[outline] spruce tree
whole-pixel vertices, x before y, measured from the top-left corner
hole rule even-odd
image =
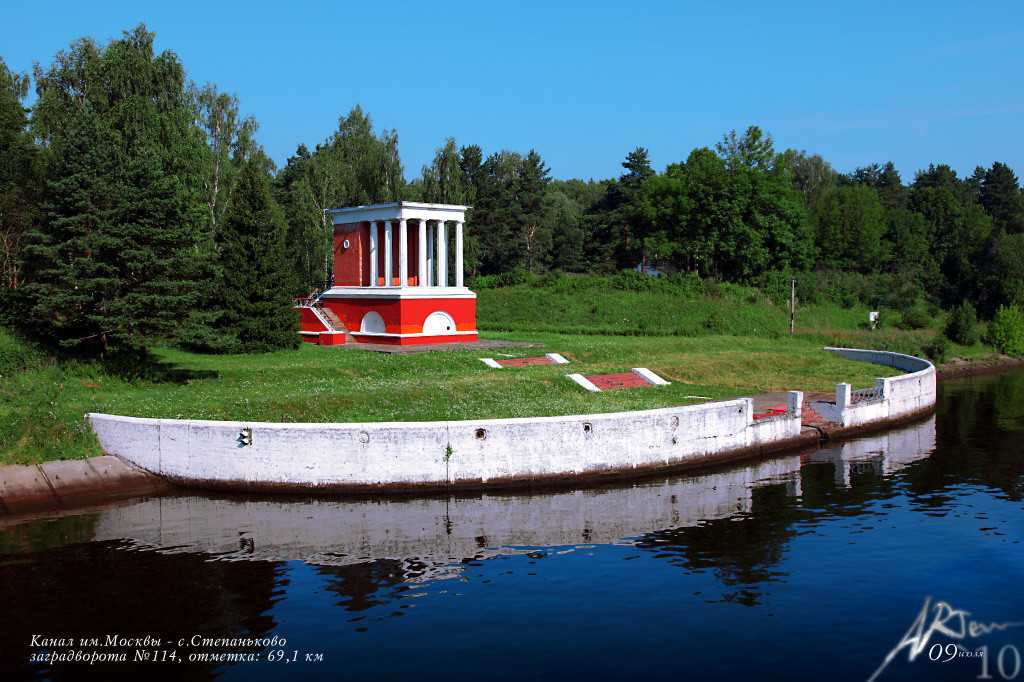
[[[116,298],[115,271],[108,263],[109,257],[116,253],[119,245],[111,239],[111,142],[114,134],[104,126],[91,106],[87,103],[72,121],[56,152],[57,172],[49,182],[43,208],[46,224],[44,229],[27,234],[29,244],[25,250],[34,268],[32,281],[26,288],[36,302],[31,314],[38,323],[64,345],[73,346],[85,343],[98,355],[105,356],[108,346],[108,335],[116,326],[110,318],[110,305]]]
[[[224,275],[221,300],[224,313],[218,324],[219,329],[238,340],[233,350],[240,352],[268,352],[283,348],[294,348],[300,343],[298,316],[293,307],[292,270],[287,261],[285,244],[286,224],[282,213],[272,200],[267,180],[254,163],[249,163],[242,169],[234,191],[233,203],[217,235]]]

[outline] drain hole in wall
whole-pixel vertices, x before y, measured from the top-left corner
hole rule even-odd
[[[589,423],[585,422],[584,424],[583,422],[583,429],[584,433],[591,433],[592,431],[592,425]]]
[[[485,429],[479,427],[476,431],[476,439],[480,440],[484,440],[486,437],[486,433]]]

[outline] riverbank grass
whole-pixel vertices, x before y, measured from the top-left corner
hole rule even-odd
[[[503,351],[521,358],[556,351],[571,359],[570,365],[546,365],[493,370],[478,359],[496,352],[462,350],[391,356],[348,348],[321,348],[306,344],[298,349],[262,355],[223,356],[201,355],[169,348],[157,349],[145,365],[112,367],[73,361],[59,362],[37,350],[34,355],[20,345],[19,368],[7,367],[0,391],[0,464],[83,458],[102,454],[83,418],[88,411],[141,417],[282,422],[370,422],[456,420],[565,415],[652,409],[776,390],[834,391],[836,382],[847,381],[864,388],[891,369],[847,361],[822,351],[819,340],[799,337],[773,340],[719,336],[693,338],[491,333],[480,336],[546,343],[547,348],[511,348]],[[647,367],[673,383],[666,386],[591,394],[564,377],[572,371],[587,375],[628,371],[633,367]]]

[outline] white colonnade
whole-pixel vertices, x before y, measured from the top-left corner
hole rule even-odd
[[[393,241],[394,237],[393,220],[369,221],[369,279],[371,287],[379,286],[378,279],[383,276],[384,286],[392,286],[396,268],[400,286],[407,286],[409,275],[408,220],[403,218],[398,221],[398,243],[397,269],[395,265]],[[448,269],[448,229],[445,220],[412,219],[418,221],[418,250],[417,286],[424,287],[434,286],[451,287]],[[455,245],[455,287],[464,287],[463,256],[463,238],[464,222],[454,221],[455,227],[454,241]],[[379,272],[380,251],[383,252],[383,273]]]

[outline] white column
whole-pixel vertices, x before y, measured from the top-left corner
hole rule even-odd
[[[444,287],[448,287],[447,246],[446,224],[442,219],[438,223],[438,245],[437,250],[438,272],[438,286]]]
[[[427,229],[426,220],[420,218],[419,225],[418,252],[418,286],[428,286],[427,273]]]
[[[399,222],[399,285],[403,287],[407,286],[408,282],[408,235],[407,220],[403,218]]]
[[[384,256],[384,286],[392,286],[393,272],[393,253],[392,230],[391,220],[385,221],[384,232],[384,244],[383,248]]]
[[[463,242],[463,222],[456,222],[455,245],[456,250],[454,263],[455,271],[456,287],[464,287]]]
[[[426,269],[426,276],[427,286],[434,286],[433,264],[434,265],[435,228],[431,226],[427,228],[429,234],[427,242],[428,246],[428,251]]]
[[[370,260],[370,286],[375,287],[378,285],[378,241],[377,226],[374,221],[369,221],[370,229],[369,262]]]

